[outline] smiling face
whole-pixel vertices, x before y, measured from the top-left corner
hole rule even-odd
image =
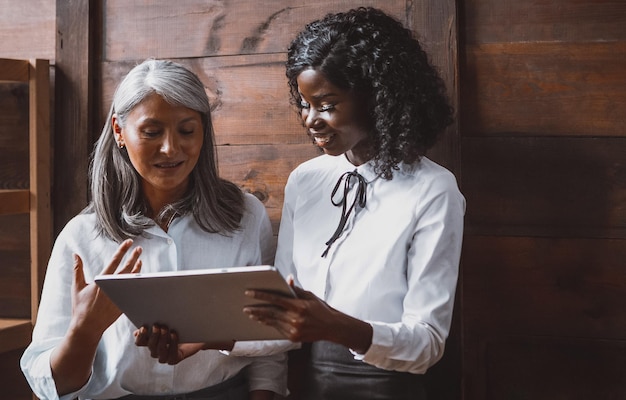
[[[345,153],[349,161],[355,165],[360,165],[371,159],[371,154],[368,131],[365,102],[352,92],[336,87],[320,72],[313,69],[307,69],[300,73],[297,78],[298,89],[302,100],[302,105],[301,115],[309,135],[313,138],[315,144],[327,154],[336,156]]]
[[[175,106],[168,103],[158,94],[150,94],[128,114],[124,127],[120,125],[117,115],[113,116],[112,123],[116,141],[125,146],[131,163],[142,178],[143,190],[154,214],[158,213],[162,206],[182,198],[188,187],[190,175],[198,160],[202,147],[204,136],[201,114],[194,110],[181,106]]]

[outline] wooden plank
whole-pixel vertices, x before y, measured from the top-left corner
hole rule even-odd
[[[624,340],[626,321],[622,303],[626,295],[626,271],[623,264],[626,259],[626,239],[548,238],[465,235],[463,257],[464,280],[463,291],[464,330],[468,335],[496,337],[515,334],[537,336],[584,337],[611,340]]]
[[[458,26],[456,2],[452,0],[438,1],[410,2],[410,7],[408,14],[412,16],[409,26],[415,31],[418,38],[428,54],[431,61],[438,69],[446,84],[449,99],[457,115],[459,114],[458,55]],[[429,157],[456,173],[460,172],[459,156],[460,152],[459,139],[459,122],[456,116],[454,122],[445,132],[440,140],[429,153]]]
[[[174,60],[185,65],[197,74],[205,85],[207,93],[214,109],[212,113],[216,141],[218,145],[263,144],[299,144],[308,142],[299,118],[289,103],[288,89],[284,72],[284,54],[255,55]],[[123,77],[135,64],[131,63],[104,63],[103,68],[103,86],[102,103],[103,107],[100,111],[100,125],[102,125],[111,103],[114,90]]]
[[[626,397],[626,340],[609,341],[584,338],[552,337],[535,337],[513,336],[486,340],[484,367],[476,366],[485,371],[484,379],[487,389],[485,399],[534,399],[538,400],[567,399],[621,399]]]
[[[234,0],[226,2],[218,1],[192,0],[173,2],[166,0],[146,2],[130,2],[123,0],[110,0],[105,3],[104,59],[109,61],[140,60],[151,57],[160,58],[176,58],[285,52],[288,44],[292,38],[305,24],[330,12],[343,11],[356,6],[376,6],[406,20],[406,0],[321,1],[293,0]]]
[[[8,189],[0,190],[0,215],[28,213],[29,211],[29,190],[17,189],[12,190]]]
[[[28,82],[28,61],[25,60],[9,59],[0,58],[0,81],[11,81]]]
[[[464,27],[463,36],[467,44],[522,42],[586,42],[626,40],[626,2],[619,0],[558,0],[529,2],[516,0],[489,1],[481,0],[465,0]]]
[[[55,205],[54,226],[54,234],[58,234],[64,225],[88,203],[87,191],[89,155],[92,148],[92,141],[89,133],[92,129],[91,120],[92,111],[90,110],[92,77],[91,50],[90,12],[96,4],[86,0],[74,0],[72,1],[57,1],[56,15],[57,19],[57,41],[55,69],[55,129],[54,142],[55,156],[53,201]]]
[[[49,61],[36,59],[30,61],[30,70],[29,89],[30,93],[29,144],[30,198],[30,243],[31,265],[30,269],[31,287],[31,315],[33,323],[35,322],[46,269],[52,246],[51,174],[50,94]]]
[[[19,349],[6,353],[2,353],[0,360],[0,386],[2,389],[2,393],[3,399],[18,400],[37,400],[37,398],[33,395],[27,382],[19,366],[20,359],[24,349]]]
[[[28,214],[0,215],[0,318],[20,318],[29,319],[31,310],[30,295],[30,273],[29,218]]]
[[[622,136],[626,118],[626,78],[623,72],[626,68],[626,42],[586,44],[545,43],[495,44],[467,47],[466,52],[466,78],[462,93],[464,135],[480,136],[510,134],[564,136]]]
[[[32,325],[30,319],[10,319],[0,318],[0,354],[8,351],[25,348],[30,342],[32,330]]]
[[[27,189],[29,184],[28,171],[28,142],[26,138],[28,134],[28,83],[0,83],[0,189]]]
[[[495,137],[491,138],[464,138],[462,144],[463,189],[468,205],[466,217],[466,233],[474,234],[528,236],[619,238],[626,238],[626,166],[623,161],[626,150],[626,138],[556,138]]]
[[[0,55],[7,58],[24,59],[35,57],[45,59],[54,59],[54,52],[56,35],[55,30],[55,6],[56,0],[0,0],[0,47]]]
[[[311,144],[276,144],[272,145],[219,146],[218,147],[218,157],[220,176],[236,183],[245,191],[255,194],[265,205],[273,225],[274,233],[277,235],[284,196],[284,187],[289,173],[302,162],[318,155],[318,149]]]

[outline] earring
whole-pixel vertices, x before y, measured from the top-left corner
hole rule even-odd
[[[119,149],[123,149],[124,147],[124,143],[121,141],[120,141],[116,143],[118,144],[117,145]]]

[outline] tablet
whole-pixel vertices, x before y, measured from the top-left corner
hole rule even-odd
[[[248,266],[239,267],[162,272],[125,274],[99,275],[95,277],[95,282],[133,323],[137,327],[145,325],[149,327],[156,323],[163,324],[178,332],[180,343],[286,339],[277,330],[250,319],[243,311],[244,306],[264,303],[248,297],[243,293],[248,289],[270,290],[291,297],[295,297],[293,290],[274,266]]]

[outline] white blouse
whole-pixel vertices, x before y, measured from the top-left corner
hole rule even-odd
[[[286,188],[275,263],[284,275],[292,274],[299,286],[311,291],[339,311],[370,323],[373,328],[373,342],[364,355],[355,354],[355,358],[383,369],[423,373],[441,358],[451,322],[462,241],[465,200],[452,173],[425,157],[416,165],[401,164],[390,181],[377,177],[370,162],[355,168],[344,156],[322,155],[302,164],[290,174]],[[343,173],[356,171],[365,178],[366,184],[364,209],[357,205],[349,216],[342,233],[330,247],[326,256],[322,256],[341,219],[342,207],[331,204],[331,193]],[[348,191],[347,209],[353,202],[357,191],[354,183]],[[339,186],[334,198],[338,204],[344,192],[345,179]]]
[[[108,399],[121,397],[131,393],[161,395],[190,392],[214,385],[234,376],[244,367],[249,367],[250,390],[269,390],[286,395],[286,354],[266,342],[238,342],[229,356],[213,350],[202,351],[174,366],[159,363],[151,357],[148,349],[134,345],[134,325],[123,315],[104,332],[98,347],[90,379],[79,391],[60,397],[64,399]],[[90,282],[108,264],[119,244],[95,233],[95,214],[81,214],[72,219],[57,238],[49,263],[33,338],[21,360],[21,367],[35,394],[43,399],[59,399],[50,368],[50,355],[67,330],[71,317],[71,291],[73,268],[73,253],[77,253],[83,260],[86,282]],[[142,246],[142,272],[198,269],[265,264],[271,263],[273,255],[271,225],[263,204],[250,194],[245,195],[245,210],[240,229],[229,236],[208,233],[202,230],[191,215],[174,219],[166,234],[159,226],[150,227],[143,235],[134,239],[134,246]],[[251,357],[276,353],[272,356]]]

